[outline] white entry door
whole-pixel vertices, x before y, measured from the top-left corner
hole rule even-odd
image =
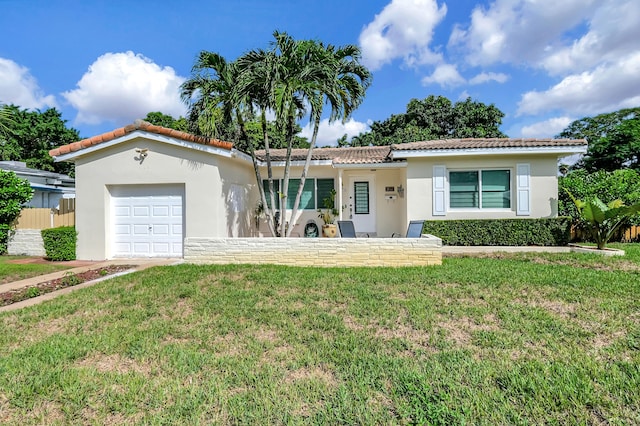
[[[183,253],[182,245],[183,241],[183,187],[171,185],[128,185],[111,188],[111,202],[112,256],[117,257],[182,257]]]
[[[349,205],[349,215],[354,224],[355,229],[357,233],[366,233],[375,235],[376,231],[375,208],[375,195],[374,178],[370,175],[364,176],[354,176],[350,178]]]

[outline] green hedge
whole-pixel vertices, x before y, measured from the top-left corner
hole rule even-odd
[[[57,227],[59,228],[43,229],[41,233],[47,258],[53,261],[76,260],[76,246],[77,234],[74,227]]]
[[[5,254],[7,250],[8,240],[10,230],[10,226],[8,225],[0,224],[0,255],[1,255]]]
[[[425,221],[423,232],[437,236],[442,239],[444,245],[467,246],[527,246],[531,245],[548,246],[560,246],[567,245],[569,241],[571,223],[570,218],[539,219],[502,219],[480,220],[451,220]]]

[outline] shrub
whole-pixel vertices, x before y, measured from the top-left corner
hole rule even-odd
[[[560,246],[568,244],[570,236],[570,230],[571,222],[570,218],[564,217],[560,218],[540,219],[513,219],[457,220],[426,221],[422,232],[438,236],[446,245],[469,246],[526,246],[530,245],[549,246]]]
[[[43,229],[41,233],[47,258],[54,261],[71,260],[76,260],[76,248],[77,232],[75,231],[75,227],[57,227],[59,228]]]
[[[583,200],[597,198],[607,201],[620,199],[627,205],[632,205],[640,202],[640,172],[630,169],[615,170],[611,172],[601,171],[590,173],[583,169],[573,171],[564,177],[560,177],[558,182],[559,190],[558,215],[563,216],[569,216],[575,221],[580,220],[580,215],[574,203],[568,193],[572,194],[575,198]],[[640,215],[630,219],[627,224],[640,225]]]
[[[0,255],[5,254],[7,250],[8,239],[10,230],[10,226],[8,225],[0,224]]]

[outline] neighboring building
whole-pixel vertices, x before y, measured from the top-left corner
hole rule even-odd
[[[28,180],[34,192],[32,199],[26,205],[27,207],[40,208],[57,208],[62,198],[75,198],[75,180],[67,175],[46,171],[34,169],[27,167],[26,163],[17,161],[0,161],[0,169],[14,172],[18,177]]]
[[[250,157],[234,148],[231,143],[204,138],[138,121],[131,125],[50,151],[58,161],[73,161],[76,165],[77,191],[76,220],[79,259],[152,256],[182,256],[184,237],[239,237],[268,235],[264,220],[257,230],[255,213],[259,198]],[[557,213],[557,159],[561,157],[586,152],[586,142],[582,140],[522,139],[456,139],[408,143],[382,147],[338,148],[319,148],[314,151],[293,235],[301,236],[306,223],[311,220],[321,225],[317,210],[332,189],[336,189],[336,205],[340,206],[341,218],[353,220],[357,231],[383,237],[404,233],[410,220],[429,219],[556,217]],[[288,199],[293,202],[307,149],[293,149]],[[285,150],[271,150],[271,159],[276,181],[283,177]],[[263,178],[267,176],[264,152],[257,152]]]

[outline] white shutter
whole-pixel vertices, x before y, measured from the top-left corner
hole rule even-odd
[[[433,196],[432,201],[433,209],[432,216],[442,216],[446,215],[446,167],[441,165],[433,166]]]
[[[517,203],[516,214],[519,216],[529,216],[531,213],[531,203],[530,164],[526,163],[516,164],[516,179]]]

